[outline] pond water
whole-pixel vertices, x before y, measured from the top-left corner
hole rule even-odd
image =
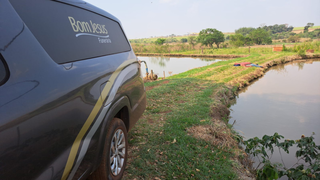
[[[290,63],[283,65],[279,65],[272,68],[261,78],[240,92],[235,104],[231,106],[231,118],[229,122],[231,124],[236,120],[234,127],[237,131],[247,139],[254,137],[262,138],[263,135],[273,135],[276,131],[285,138],[295,140],[300,139],[301,135],[311,136],[315,131],[314,140],[318,146],[320,143],[320,61],[319,59],[312,61],[302,61]],[[287,168],[291,167],[297,160],[295,157],[296,148],[291,148],[289,156],[284,152],[281,153]],[[274,162],[281,162],[281,157],[277,149],[271,160]]]
[[[209,65],[215,62],[221,61],[226,59],[203,58],[192,58],[186,57],[180,58],[174,57],[138,57],[138,59],[142,61],[146,61],[148,66],[149,72],[150,73],[152,69],[155,75],[156,74],[160,77],[164,77],[164,71],[166,77],[176,74],[178,74],[195,68]],[[146,72],[145,67],[145,66],[146,65],[142,64],[142,73],[144,77]]]

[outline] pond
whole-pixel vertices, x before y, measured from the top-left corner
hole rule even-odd
[[[314,141],[318,146],[320,143],[320,61],[318,59],[313,61],[299,61],[273,67],[261,78],[246,88],[240,91],[235,104],[231,106],[231,117],[229,123],[232,124],[235,120],[234,128],[247,139],[254,137],[262,138],[263,135],[273,135],[276,131],[285,138],[295,140],[300,139],[301,135],[310,136],[315,132]],[[296,148],[291,148],[288,156],[284,151],[282,154],[286,167],[290,167],[297,162],[295,155]],[[271,160],[274,162],[281,162],[281,157],[277,150]]]
[[[152,69],[155,75],[156,74],[160,77],[164,77],[164,71],[166,77],[176,74],[177,74],[199,67],[206,66],[219,61],[226,60],[226,59],[203,58],[192,58],[186,57],[180,58],[174,57],[143,57],[139,56],[138,59],[142,61],[146,61],[148,66],[149,72],[150,73]],[[142,73],[144,77],[146,72],[145,67],[145,66],[146,65],[142,64]]]

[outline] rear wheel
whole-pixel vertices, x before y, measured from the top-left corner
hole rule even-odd
[[[106,138],[105,143],[103,155],[101,163],[98,169],[92,174],[90,179],[111,180],[117,180],[122,178],[125,168],[127,160],[127,150],[128,146],[127,135],[127,131],[124,122],[118,118],[114,118],[111,123],[108,129]]]

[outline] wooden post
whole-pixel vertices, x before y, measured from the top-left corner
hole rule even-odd
[[[249,54],[250,52],[250,45],[249,47]]]
[[[165,79],[165,71],[163,71],[164,78],[162,79]]]
[[[203,48],[201,48],[201,54],[203,54]]]

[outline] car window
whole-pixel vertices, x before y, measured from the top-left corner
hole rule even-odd
[[[55,62],[59,63],[63,63],[81,60],[123,52],[130,51],[131,48],[127,39],[124,34],[122,29],[119,23],[113,20],[98,14],[76,7],[59,2],[52,1],[34,0],[25,1],[15,0],[10,1],[17,12],[36,38]]]
[[[0,86],[5,83],[8,78],[9,74],[7,66],[3,59],[1,55],[0,56]]]

